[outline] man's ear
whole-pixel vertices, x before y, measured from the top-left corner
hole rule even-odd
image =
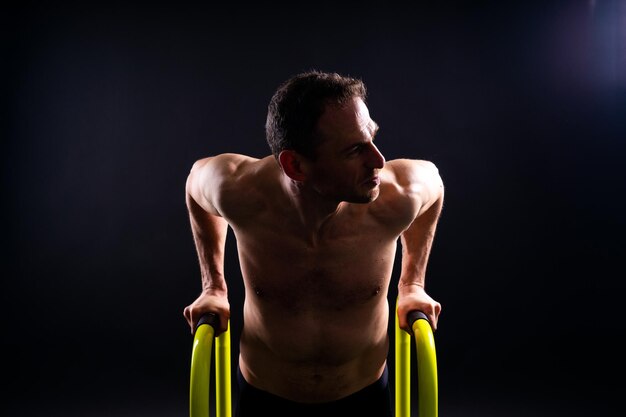
[[[306,179],[306,175],[304,167],[305,162],[302,157],[296,151],[290,150],[284,150],[280,152],[278,159],[284,173],[290,178],[295,181],[301,182]]]

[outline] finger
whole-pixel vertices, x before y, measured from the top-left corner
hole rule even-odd
[[[195,329],[197,321],[197,320],[194,319],[194,316],[191,308],[189,306],[184,309],[184,313],[183,313],[189,326],[190,326],[190,331],[192,335],[195,334]]]
[[[195,333],[195,331],[198,325],[199,321],[201,317],[197,317],[197,315],[193,315],[193,313],[191,317],[191,322],[190,324],[192,329],[192,333]]]
[[[401,329],[405,329],[407,327],[406,322],[406,316],[399,311],[398,312],[398,325]]]
[[[435,305],[434,311],[435,312],[430,315],[431,325],[433,329],[433,331],[436,331],[438,324],[438,319],[440,311],[440,309],[439,305]]]
[[[397,316],[398,314],[398,327],[411,334],[411,330],[408,323],[407,314],[409,314],[405,312],[401,309],[398,309]]]
[[[222,332],[224,332],[227,330],[228,326],[228,317],[225,316],[227,315],[220,314],[220,324]]]

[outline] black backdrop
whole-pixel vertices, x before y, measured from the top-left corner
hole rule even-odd
[[[446,200],[431,258],[427,287],[444,306],[437,338],[441,416],[616,415],[624,372],[624,228],[626,80],[626,3],[615,0],[544,2],[418,2],[412,5],[359,3],[352,8],[325,2],[305,6],[217,5],[185,2],[31,3],[2,8],[3,92],[2,186],[4,230],[2,310],[3,416],[186,416],[191,337],[181,311],[200,291],[198,267],[184,202],[184,180],[194,160],[219,152],[239,152],[261,157],[268,153],[263,130],[267,102],[281,80],[311,67],[361,77],[369,87],[369,111],[382,128],[377,143],[387,158],[408,157],[428,159],[438,164],[446,185]],[[242,290],[233,239],[229,241],[226,271],[231,283],[234,335],[239,325]]]

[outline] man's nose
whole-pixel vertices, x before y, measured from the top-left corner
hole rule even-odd
[[[369,168],[378,169],[382,169],[386,163],[385,158],[376,146],[372,142],[370,145],[370,150],[367,163]]]

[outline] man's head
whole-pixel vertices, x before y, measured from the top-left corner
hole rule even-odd
[[[316,149],[325,138],[317,128],[318,121],[326,106],[330,104],[342,104],[348,100],[357,97],[365,101],[366,95],[366,87],[362,81],[351,77],[342,76],[336,73],[328,73],[317,71],[309,71],[297,75],[289,79],[280,86],[273,96],[269,104],[266,125],[266,139],[274,156],[278,159],[280,152],[284,150],[292,150],[313,161],[317,157]]]
[[[268,141],[284,173],[292,180],[305,185],[324,199],[336,202],[345,201],[356,203],[372,202],[379,194],[378,171],[384,167],[385,159],[373,142],[379,126],[371,119],[365,101],[365,87],[361,81],[336,74],[309,72],[293,77],[281,86],[270,103],[267,122]]]

